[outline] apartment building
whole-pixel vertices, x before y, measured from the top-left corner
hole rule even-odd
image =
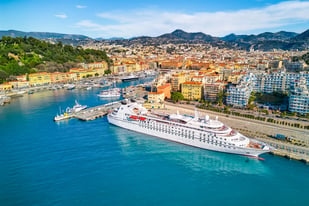
[[[309,92],[306,79],[303,77],[298,80],[295,80],[292,85],[290,90],[289,97],[289,111],[294,112],[300,113],[301,114],[305,114],[309,113]]]
[[[202,85],[204,85],[200,82],[184,82],[182,85],[181,93],[183,94],[184,98],[184,99],[191,100],[200,100],[202,97]]]

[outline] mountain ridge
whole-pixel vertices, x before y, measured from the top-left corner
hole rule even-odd
[[[71,39],[76,39],[80,40],[89,39],[93,39],[89,37],[84,35],[74,34],[69,34],[50,32],[27,32],[16,30],[0,30],[0,39],[2,36],[21,37],[31,37],[41,39],[46,39],[53,38],[58,39],[56,38]]]
[[[243,49],[247,50],[251,49],[267,51],[275,49],[290,50],[296,49],[303,50],[309,48],[309,29],[299,34],[294,32],[281,31],[277,32],[264,32],[259,34],[243,35],[230,34],[223,37],[217,37],[201,32],[186,32],[180,29],[177,29],[171,32],[163,34],[155,37],[145,36],[134,37],[129,39],[125,39],[121,37],[107,39],[101,38],[92,38],[84,35],[55,33],[49,32],[25,32],[14,30],[0,31],[0,37],[7,35],[8,36],[30,36],[41,39],[51,39],[55,41],[61,41],[65,44],[78,45],[83,45],[93,41],[96,42],[108,42],[128,46],[134,44],[152,45],[169,44],[181,44],[185,43],[194,44],[207,44],[221,48],[226,48]]]

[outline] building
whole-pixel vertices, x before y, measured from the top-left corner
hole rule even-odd
[[[218,100],[218,96],[219,92],[220,92],[224,89],[223,88],[222,84],[204,84],[203,87],[203,92],[204,100],[211,101],[209,102],[214,102]]]
[[[29,88],[29,82],[27,81],[9,81],[11,82],[7,82],[12,85],[14,89],[18,89]]]
[[[45,72],[41,72],[39,73],[35,73],[29,74],[29,85],[31,86],[35,86],[46,85],[51,83],[51,77],[50,73]]]
[[[174,91],[179,91],[180,89],[180,85],[186,81],[186,74],[184,73],[178,73],[180,74],[176,74],[172,75],[171,80],[171,90]]]
[[[27,75],[23,75],[19,76],[16,76],[17,81],[26,81],[27,79]]]
[[[84,68],[89,69],[103,69],[103,71],[108,69],[108,65],[107,62],[103,61],[102,62],[98,62],[86,64],[83,65],[85,65]]]
[[[253,91],[253,83],[252,83],[255,76],[251,74],[247,74],[247,75],[242,77],[239,84],[235,86],[230,86],[227,91],[228,97],[227,95],[226,101],[227,105],[230,105],[236,107],[246,107],[248,104],[249,99],[252,91]]]
[[[164,108],[164,92],[149,92],[148,95],[148,100],[145,104],[144,102],[144,107],[148,109],[157,109]]]
[[[0,84],[0,91],[7,91],[12,89],[13,87],[14,86],[8,83],[2,83],[4,84]]]
[[[202,85],[204,85],[200,82],[184,82],[182,85],[181,93],[183,94],[184,98],[184,99],[191,100],[201,100],[202,98]]]
[[[92,77],[96,76],[97,73],[96,70],[92,69],[77,68],[73,68],[69,70],[71,71],[69,72],[76,73],[77,79],[78,80],[89,77]]]
[[[55,73],[50,73],[51,81],[53,83],[60,83],[67,82],[69,79],[69,75],[68,75],[65,73],[57,72],[53,72]]]
[[[298,72],[303,70],[304,68],[304,63],[298,62],[286,62],[284,65],[287,71],[292,72]]]
[[[163,92],[164,94],[164,99],[166,98],[170,99],[171,97],[171,85],[172,84],[168,83],[164,85],[162,85],[157,87],[157,92]]]
[[[291,83],[303,77],[307,80],[307,84],[309,85],[308,80],[309,82],[309,73],[302,72],[300,73],[294,73],[278,72],[274,72],[269,74],[264,73],[253,75],[255,76],[252,80],[253,86],[253,90],[256,92],[267,93],[280,92],[284,93],[288,93],[290,88]]]
[[[302,114],[306,114],[309,113],[309,92],[307,84],[306,79],[302,77],[300,80],[297,80],[292,84],[289,95],[289,110],[290,112],[294,112]]]
[[[148,95],[148,101],[152,103],[157,102],[164,102],[164,92],[149,92]]]

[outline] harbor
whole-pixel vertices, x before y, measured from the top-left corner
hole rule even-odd
[[[108,75],[101,77],[92,77],[79,80],[75,81],[63,82],[46,84],[37,86],[25,87],[17,88],[9,91],[1,92],[0,95],[0,106],[5,106],[3,105],[8,104],[15,99],[21,97],[25,95],[31,95],[38,92],[51,91],[55,91],[63,89],[70,90],[76,90],[74,89],[82,90],[103,89],[112,87],[116,84],[120,84],[124,82],[129,83],[130,86],[132,82],[140,81],[144,83],[144,79],[152,79],[159,74],[154,70],[145,72],[136,72],[133,77],[131,74],[113,75]],[[127,98],[131,94],[127,93],[125,97]]]
[[[79,204],[71,200],[72,196],[82,203],[87,204],[85,197],[96,199],[93,205],[125,204],[114,197],[115,191],[119,193],[121,198],[137,195],[149,189],[145,182],[155,187],[149,194],[152,199],[160,195],[162,201],[166,198],[170,198],[169,192],[175,189],[182,201],[186,202],[185,196],[195,197],[197,193],[187,191],[205,191],[209,195],[201,205],[206,203],[210,196],[214,196],[213,203],[217,203],[217,191],[225,188],[228,194],[237,196],[241,193],[253,198],[258,194],[262,196],[269,194],[276,194],[268,202],[272,204],[282,203],[282,196],[277,197],[277,189],[289,186],[289,193],[283,198],[301,205],[306,205],[309,181],[305,177],[308,173],[308,166],[299,161],[293,161],[286,158],[268,154],[261,155],[266,161],[261,161],[247,157],[203,150],[167,141],[130,131],[110,125],[105,117],[85,122],[74,118],[56,123],[52,120],[60,108],[72,107],[76,99],[80,105],[88,105],[86,111],[118,100],[110,100],[97,98],[100,88],[94,88],[90,90],[79,89],[69,90],[64,89],[48,90],[16,98],[4,107],[0,107],[1,143],[2,158],[1,165],[1,186],[6,189],[1,193],[11,194],[10,199],[18,205],[34,205],[38,204],[55,205],[60,203]],[[22,202],[15,198],[16,193],[23,194],[34,199],[25,198]],[[133,86],[144,82],[132,82],[132,84],[124,83],[118,86],[122,88]],[[195,190],[188,190],[182,189],[184,184]],[[130,191],[118,185],[130,185]],[[145,205],[149,200],[141,200]],[[298,195],[305,197],[297,199]],[[2,199],[3,203],[8,199]],[[57,190],[57,194],[52,193]],[[233,192],[230,187],[234,188]]]
[[[272,138],[269,138],[267,134],[259,131],[249,130],[245,127],[241,127],[242,123],[237,122],[236,126],[232,124],[235,129],[239,131],[243,134],[249,137],[252,137],[256,139],[264,142],[270,145],[275,148],[270,154],[283,157],[289,159],[301,161],[305,163],[309,163],[309,147],[303,147],[291,144],[291,143]],[[88,108],[83,110],[66,115],[62,120],[66,120],[68,119],[75,118],[84,121],[90,121],[104,116],[108,114],[108,112],[116,108],[120,107],[122,101],[118,100],[120,101],[116,101]],[[193,111],[186,110],[178,108],[179,109],[186,114],[191,114]],[[164,109],[166,110],[158,110],[158,112],[162,112],[167,114],[171,112],[171,110]],[[138,87],[128,87],[131,89],[128,91],[138,91]],[[167,108],[174,110],[176,108],[172,109],[171,105],[167,104]],[[225,117],[220,117],[226,121],[231,122]]]

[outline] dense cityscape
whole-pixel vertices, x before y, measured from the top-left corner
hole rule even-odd
[[[0,205],[13,206],[26,205],[178,205],[254,206],[269,205],[291,206],[308,205],[309,123],[309,1],[207,1],[193,0],[189,2],[172,0],[151,2],[137,0],[112,2],[106,1],[37,1],[0,1],[1,22],[0,27],[0,152]]]
[[[288,102],[267,102],[258,106],[268,109],[274,110],[294,112],[300,115],[306,116],[309,112],[308,102],[309,68],[304,60],[298,61],[293,61],[293,57],[298,57],[308,53],[305,51],[274,51],[270,52],[252,51],[243,51],[213,48],[212,46],[183,44],[179,45],[168,44],[156,47],[139,45],[127,48],[113,45],[101,48],[106,51],[113,63],[110,67],[105,61],[86,64],[82,63],[78,64],[78,68],[72,68],[67,72],[57,72],[51,73],[45,72],[33,73],[26,75],[16,76],[16,81],[11,81],[1,84],[1,90],[4,91],[14,90],[55,83],[65,83],[80,80],[84,78],[105,76],[109,73],[113,75],[122,75],[134,72],[139,72],[144,70],[155,69],[162,71],[162,75],[157,78],[155,82],[155,87],[165,86],[166,83],[170,83],[170,90],[166,93],[175,92],[181,92],[184,100],[192,100],[201,101],[218,102],[219,93],[223,93],[225,98],[221,100],[221,104],[229,105],[233,107],[244,108],[252,107],[253,102],[249,102],[252,93],[271,94],[281,94],[288,97]],[[167,93],[165,97],[171,97]],[[90,48],[95,49],[96,45]]]

